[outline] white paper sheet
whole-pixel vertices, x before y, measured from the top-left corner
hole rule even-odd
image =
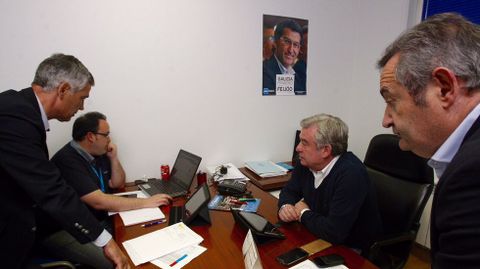
[[[202,237],[193,231],[182,222],[178,223],[150,233],[144,235],[124,242],[123,245],[135,266],[158,258],[191,245],[197,245],[203,241]]]
[[[157,259],[151,261],[151,263],[163,269],[169,269],[171,268],[176,269],[180,269],[202,253],[208,249],[199,245],[193,245],[188,247],[187,247],[161,257]],[[170,265],[185,254],[188,256],[184,259],[183,259],[176,264],[172,267]]]

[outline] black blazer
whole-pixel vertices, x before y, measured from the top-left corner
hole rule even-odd
[[[95,240],[102,231],[102,227],[80,200],[72,188],[67,185],[60,175],[59,171],[49,160],[46,142],[46,135],[37,100],[31,87],[18,92],[11,90],[0,92],[0,262],[4,268],[21,268],[34,242],[36,233],[36,220],[35,213],[41,208],[77,239],[81,244]]]
[[[448,166],[437,184],[433,200],[431,218],[431,244],[432,268],[479,268],[480,264],[480,117],[468,132],[458,152]]]
[[[281,71],[275,56],[272,55],[269,59],[263,62],[263,90],[264,92],[267,88],[269,92],[275,93],[269,95],[275,95],[276,85],[276,75],[281,73]],[[296,71],[295,76],[294,87],[294,91],[296,95],[306,95],[306,77],[299,72]]]

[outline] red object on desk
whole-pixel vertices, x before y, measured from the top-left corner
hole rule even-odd
[[[168,164],[165,164],[161,165],[161,176],[162,180],[168,180],[170,175],[170,169]]]
[[[207,174],[205,172],[199,171],[197,174],[197,186],[201,186],[202,184],[206,183],[207,179]]]

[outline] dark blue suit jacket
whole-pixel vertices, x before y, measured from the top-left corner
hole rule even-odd
[[[32,89],[28,88],[18,92],[11,90],[0,93],[0,186],[1,190],[0,201],[0,262],[3,268],[21,268],[29,253],[35,240],[37,223],[35,215],[40,208],[50,215],[80,242],[85,243],[96,239],[103,229],[76,194],[72,188],[66,185],[65,181],[61,178],[59,170],[50,162],[47,150],[45,129],[42,121],[38,103]]]
[[[468,132],[459,150],[446,169],[436,187],[432,204],[431,223],[431,244],[432,268],[480,268],[480,262],[480,117]]]

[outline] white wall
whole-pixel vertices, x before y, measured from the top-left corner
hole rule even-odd
[[[159,176],[160,163],[173,163],[180,147],[204,157],[200,167],[225,162],[232,162],[240,166],[247,160],[271,159],[277,161],[290,159],[293,147],[294,130],[298,128],[298,122],[304,117],[323,112],[340,116],[350,126],[350,149],[362,159],[370,138],[377,133],[390,132],[380,127],[384,104],[378,92],[378,73],[374,64],[386,46],[407,27],[410,0],[345,0],[341,1],[311,0],[286,1],[282,0],[232,0],[174,1],[152,0],[130,1],[108,0],[74,0],[14,1],[0,0],[0,34],[1,38],[0,63],[0,91],[28,87],[39,62],[56,51],[76,55],[95,75],[96,85],[86,103],[86,111],[98,110],[106,114],[111,126],[112,137],[119,146],[120,155],[130,181],[145,176]],[[293,97],[261,97],[262,69],[261,65],[262,19],[263,13],[309,19],[308,95]],[[48,142],[51,155],[70,139],[71,123],[51,122]]]

